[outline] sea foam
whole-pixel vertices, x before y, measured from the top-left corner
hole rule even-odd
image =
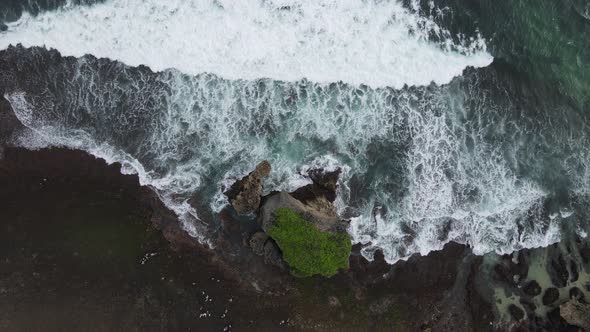
[[[437,43],[429,42],[429,35],[445,35],[443,29],[427,18],[412,14],[397,1],[319,0],[256,0],[240,1],[218,0],[109,0],[104,3],[87,6],[70,6],[32,16],[25,13],[19,21],[10,24],[7,32],[0,34],[0,48],[21,43],[26,46],[44,46],[57,49],[64,55],[81,56],[86,54],[118,60],[133,66],[146,65],[157,71],[173,67],[187,74],[213,73],[229,79],[245,79],[270,78],[285,81],[295,81],[305,78],[314,82],[323,83],[340,81],[356,85],[363,84],[375,87],[389,86],[399,88],[405,85],[426,85],[432,82],[440,84],[447,83],[467,66],[487,66],[493,58],[486,52],[485,42],[481,38],[462,45],[453,45],[448,38]]]

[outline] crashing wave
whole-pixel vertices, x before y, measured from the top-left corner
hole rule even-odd
[[[90,6],[68,6],[34,16],[25,13],[18,21],[8,24],[8,31],[0,35],[0,49],[20,43],[26,46],[44,46],[57,49],[63,54],[80,57],[86,54],[118,60],[132,66],[145,65],[156,71],[175,68],[187,74],[212,73],[228,79],[247,79],[269,78],[284,81],[297,81],[304,78],[317,83],[343,82],[355,85],[365,84],[374,87],[396,87],[447,83],[467,66],[483,67],[489,64],[492,59],[485,49],[485,41],[480,38],[455,45],[448,33],[430,19],[411,12],[398,1],[314,0],[231,1],[227,0],[110,0]],[[432,35],[439,36],[437,43],[431,41]]]

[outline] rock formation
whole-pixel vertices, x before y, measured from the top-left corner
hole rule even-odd
[[[324,253],[320,251],[313,253],[317,256],[326,255],[329,259],[340,257],[338,268],[346,268],[348,264],[348,256],[350,252],[350,240],[346,231],[346,223],[339,218],[333,205],[336,196],[337,182],[341,169],[326,172],[322,169],[309,170],[308,175],[312,183],[293,192],[274,192],[261,198],[263,178],[271,172],[271,166],[267,161],[263,161],[249,174],[232,185],[225,193],[237,213],[241,215],[256,213],[257,229],[244,239],[254,254],[263,257],[265,263],[286,269],[287,265],[285,256],[294,257],[292,250],[282,251],[286,248],[293,248],[286,243],[293,239],[286,239],[305,229],[311,233],[303,237],[310,247],[324,248],[326,240],[332,247]],[[282,210],[288,210],[299,218],[299,227],[290,222],[282,227],[296,227],[288,232],[281,228],[278,213]],[[317,271],[322,271],[323,266],[319,266],[322,259],[315,260],[309,257],[317,265]],[[336,272],[337,268],[332,267],[323,275],[330,276]],[[284,230],[282,238],[278,233],[270,234],[280,228]],[[313,275],[316,270],[310,269],[305,275]],[[306,254],[298,251],[298,257]],[[299,275],[304,275],[304,271],[299,271]],[[281,241],[273,236],[280,236]],[[293,274],[293,265],[291,269]]]
[[[586,331],[590,331],[590,304],[580,302],[577,298],[572,298],[571,300],[561,305],[560,306],[560,315],[568,324],[576,326],[581,328]]]
[[[255,212],[260,206],[262,190],[262,180],[271,172],[271,166],[268,161],[264,160],[257,165],[254,171],[253,171],[243,178],[235,183],[224,193],[228,198],[230,202],[238,214],[243,215]]]
[[[326,232],[337,233],[346,232],[346,224],[338,216],[334,207],[333,203],[336,197],[337,181],[340,173],[340,169],[333,171],[325,171],[322,169],[312,169],[308,174],[313,183],[302,187],[291,193],[283,192],[275,192],[265,197],[258,218],[260,226],[266,231],[273,225],[273,213],[279,208],[288,208],[301,215],[313,224],[321,231]]]

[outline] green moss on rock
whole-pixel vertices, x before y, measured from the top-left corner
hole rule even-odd
[[[284,260],[288,263],[291,268],[291,273],[298,277],[306,277],[316,275],[321,275],[327,277],[335,275],[339,269],[348,268],[348,261],[351,250],[351,240],[347,233],[331,233],[319,231],[314,225],[292,210],[287,208],[280,208],[275,211],[276,222],[274,226],[269,229],[268,233],[277,243],[282,251]]]

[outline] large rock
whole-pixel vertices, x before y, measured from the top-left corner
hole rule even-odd
[[[288,208],[299,214],[305,219],[315,225],[320,231],[333,233],[346,232],[346,224],[340,220],[334,211],[332,206],[319,209],[314,205],[307,205],[293,197],[292,195],[286,192],[275,192],[265,197],[264,203],[262,204],[258,218],[258,221],[263,230],[267,232],[275,224],[275,218],[274,214],[277,209],[282,208]]]
[[[268,161],[264,160],[256,166],[256,169],[240,180],[236,182],[224,193],[228,198],[230,202],[238,214],[242,215],[254,212],[259,208],[261,200],[262,188],[262,180],[271,172],[271,166]]]
[[[586,331],[590,331],[590,305],[585,303],[579,302],[575,297],[569,301],[561,305],[560,306],[560,315],[568,324],[576,326],[581,328]]]
[[[333,203],[336,197],[337,182],[341,171],[339,168],[333,171],[326,171],[323,169],[313,169],[308,172],[308,176],[312,180],[311,184],[302,187],[291,193],[291,195],[302,202],[307,205],[314,206],[320,210],[333,210],[332,202]]]

